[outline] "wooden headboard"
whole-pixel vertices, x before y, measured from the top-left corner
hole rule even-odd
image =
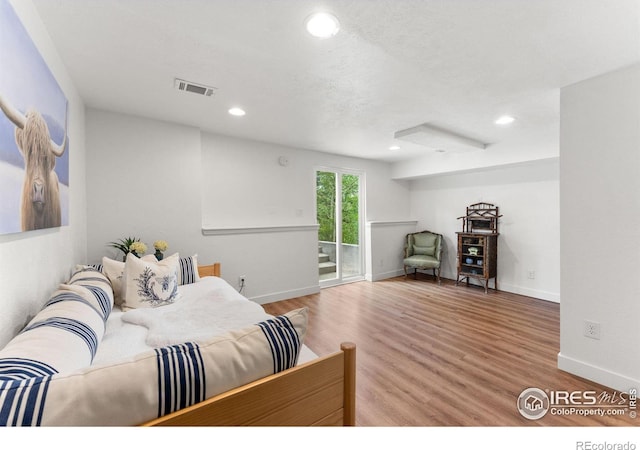
[[[200,277],[209,276],[213,276],[220,277],[221,272],[220,269],[221,266],[219,262],[210,265],[198,266],[198,272]]]

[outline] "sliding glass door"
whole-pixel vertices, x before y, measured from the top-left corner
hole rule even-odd
[[[318,236],[318,251],[319,277],[321,285],[327,286],[349,281],[354,281],[363,278],[362,212],[362,175],[353,172],[330,169],[316,171],[316,214],[319,227]]]

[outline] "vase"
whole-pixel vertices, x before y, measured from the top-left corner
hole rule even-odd
[[[126,262],[127,256],[128,253],[130,253],[135,256],[138,257],[139,257],[137,253],[138,252],[132,251],[130,251],[127,253],[126,252],[123,258],[123,262]]]
[[[163,258],[163,254],[160,250],[156,250],[155,254],[154,255],[158,261],[162,260]]]

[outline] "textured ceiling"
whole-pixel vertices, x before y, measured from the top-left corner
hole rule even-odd
[[[536,151],[558,148],[559,88],[640,61],[640,0],[332,0],[32,0],[86,104],[92,107],[191,125],[207,131],[314,150],[389,161],[414,158],[435,150],[431,148],[394,139],[394,133],[426,122],[490,144],[485,151],[500,148],[535,158]],[[306,34],[303,19],[319,8],[333,12],[341,22],[341,31],[332,39],[318,40]],[[209,98],[174,90],[175,77],[216,87],[216,95]],[[518,118],[511,127],[498,127],[492,122],[505,112]],[[226,109],[237,104],[247,110],[243,118],[229,116]],[[388,150],[394,143],[403,147],[397,152]]]

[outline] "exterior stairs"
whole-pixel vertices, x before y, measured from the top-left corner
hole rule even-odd
[[[319,271],[319,275],[327,274],[336,272],[336,263],[332,262],[329,255],[322,252],[322,248],[320,247],[318,248],[319,256],[318,261]]]

